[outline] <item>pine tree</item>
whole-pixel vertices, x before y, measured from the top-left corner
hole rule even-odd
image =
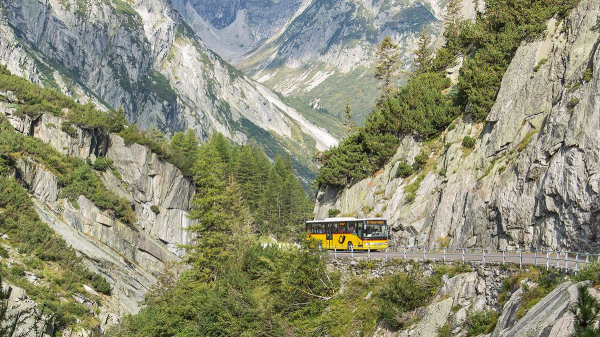
[[[432,62],[432,51],[429,46],[431,43],[431,38],[424,26],[422,26],[417,43],[418,47],[415,53],[415,73],[417,75],[429,72],[431,70]]]
[[[571,311],[575,317],[575,332],[574,336],[596,336],[600,335],[600,328],[596,330],[595,325],[598,319],[598,315],[600,312],[600,305],[596,299],[590,294],[586,285],[580,285],[578,288],[578,299],[575,307],[571,309]]]
[[[450,0],[446,8],[446,14],[444,18],[444,31],[443,35],[445,39],[445,46],[438,51],[436,57],[433,62],[433,67],[438,71],[442,71],[455,65],[456,58],[459,51],[459,39],[461,23],[461,0]]]
[[[227,252],[223,250],[223,244],[227,239],[225,227],[229,212],[228,206],[229,200],[226,191],[226,182],[224,178],[225,166],[220,157],[219,153],[215,147],[208,144],[201,147],[198,155],[198,159],[193,168],[194,180],[197,190],[192,201],[192,208],[190,212],[190,218],[200,222],[189,229],[198,235],[197,244],[189,247],[187,262],[195,267],[197,279],[205,282],[213,281],[218,277],[220,266],[227,260]]]
[[[382,90],[382,94],[385,98],[390,95],[393,89],[392,85],[401,64],[398,45],[394,43],[390,36],[386,36],[378,46],[376,53],[377,62],[376,60],[375,78],[383,81],[381,86]]]
[[[263,231],[269,232],[275,234],[282,214],[282,189],[283,181],[277,170],[277,168],[274,164],[270,169],[264,193],[263,202],[265,222]]]
[[[344,112],[344,127],[346,135],[346,137],[356,132],[356,125],[353,123],[352,118],[352,112],[351,107],[348,101],[347,100],[346,105]]]
[[[166,138],[165,134],[160,131],[156,126],[152,125],[149,130],[146,136],[150,141],[158,144],[162,146],[166,144]]]
[[[292,175],[294,174],[293,163],[291,157],[289,153],[287,153],[286,156],[285,161],[285,165],[288,173],[292,174]]]

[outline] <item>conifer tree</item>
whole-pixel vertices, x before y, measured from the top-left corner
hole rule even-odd
[[[575,317],[575,332],[574,336],[600,336],[600,328],[596,329],[595,325],[598,319],[598,315],[600,314],[600,305],[597,299],[590,294],[586,285],[580,285],[578,288],[578,299],[575,307],[571,309],[571,311]]]
[[[293,163],[291,157],[289,153],[287,153],[286,156],[285,161],[285,165],[288,172],[293,175],[294,174]]]
[[[223,250],[223,243],[227,241],[225,224],[230,212],[228,208],[229,200],[226,191],[226,182],[224,178],[225,166],[216,147],[206,144],[200,148],[197,160],[193,167],[194,179],[197,191],[192,201],[192,208],[190,212],[190,218],[200,222],[189,229],[198,235],[197,244],[190,247],[187,262],[194,266],[197,272],[197,278],[205,282],[215,280],[218,275],[220,265],[227,260],[227,252]]]
[[[346,135],[346,137],[356,132],[356,126],[352,121],[352,112],[351,107],[348,101],[347,100],[344,112],[344,127]]]
[[[278,232],[278,227],[282,209],[282,190],[283,180],[278,172],[277,166],[273,165],[270,170],[265,189],[263,201],[265,224],[264,230],[268,232],[274,233]]]
[[[151,142],[154,142],[162,146],[167,143],[166,142],[166,138],[165,134],[160,131],[156,126],[152,125],[149,130],[146,136]]]
[[[399,48],[397,44],[395,44],[390,36],[386,36],[378,46],[376,53],[376,59],[375,78],[384,81],[381,85],[382,94],[385,98],[390,95],[393,89],[393,82],[397,75],[397,73],[401,64],[400,61]]]
[[[429,46],[431,43],[431,38],[426,29],[425,26],[422,26],[417,43],[418,47],[415,53],[415,73],[417,75],[429,72],[431,70],[432,62],[432,51]]]

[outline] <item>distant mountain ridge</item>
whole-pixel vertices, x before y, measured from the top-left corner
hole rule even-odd
[[[336,144],[337,140],[325,130],[315,125],[264,87],[248,78],[206,47],[181,18],[164,0],[139,0],[131,2],[116,0],[98,0],[87,2],[72,0],[51,0],[44,4],[33,0],[3,3],[1,44],[0,51],[1,59],[13,73],[22,75],[39,84],[54,87],[84,102],[92,100],[105,107],[117,108],[122,106],[131,121],[146,129],[154,124],[165,133],[192,128],[201,140],[217,130],[238,143],[253,142],[260,144],[272,158],[278,153],[291,153],[306,184],[313,178],[316,167],[310,162],[313,152]]]
[[[373,78],[374,53],[376,45],[387,35],[393,36],[402,49],[404,66],[407,71],[411,67],[416,36],[424,25],[434,37],[438,34],[445,4],[440,1],[356,0],[333,1],[237,1],[212,7],[209,2],[194,0],[174,0],[173,5],[198,34],[203,37],[209,47],[238,66],[242,70],[258,81],[303,105],[305,113],[315,113],[325,118],[324,124],[334,125],[341,120],[341,113],[347,101],[353,106],[357,122],[361,123],[378,96],[377,83]],[[241,47],[234,44],[243,40],[244,31],[252,32],[249,36],[252,42]],[[270,21],[256,20],[261,14],[270,17]]]

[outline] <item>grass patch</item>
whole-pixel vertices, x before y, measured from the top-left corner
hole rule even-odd
[[[530,131],[529,131],[524,138],[519,144],[516,149],[520,152],[524,151],[527,148],[532,137],[538,133],[539,133],[540,130],[535,129]]]

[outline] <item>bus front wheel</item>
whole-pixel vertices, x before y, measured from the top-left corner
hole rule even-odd
[[[348,242],[347,249],[348,251],[352,251],[353,250],[353,246],[352,242]]]

